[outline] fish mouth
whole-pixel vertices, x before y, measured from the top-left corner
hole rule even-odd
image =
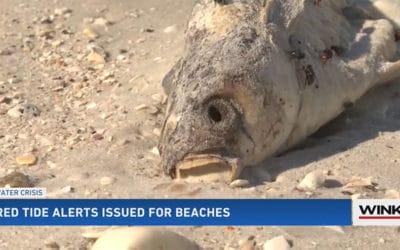
[[[179,179],[191,182],[213,182],[226,181],[230,182],[238,178],[242,171],[243,167],[238,158],[224,157],[218,154],[190,154],[185,157],[175,165],[175,175],[177,179]]]

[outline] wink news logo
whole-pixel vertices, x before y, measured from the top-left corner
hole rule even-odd
[[[400,219],[400,205],[367,205],[365,206],[359,205],[360,210],[363,215],[364,216],[359,216],[360,219],[381,219],[385,218],[386,219],[395,218]]]
[[[400,200],[391,200],[387,199],[381,200],[361,200],[363,199],[353,201],[353,224],[356,225],[400,225]]]

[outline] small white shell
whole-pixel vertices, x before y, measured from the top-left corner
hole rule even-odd
[[[122,227],[107,231],[97,239],[91,250],[108,250],[112,249],[125,250],[152,250],[156,249],[161,250],[198,250],[199,248],[195,243],[180,235],[168,230],[162,228],[146,227]]]
[[[307,174],[297,187],[299,189],[309,191],[313,191],[322,186],[323,186],[324,182],[325,182],[325,178],[324,174],[320,171],[315,171]]]
[[[284,236],[277,236],[265,242],[263,246],[263,250],[288,250],[291,248]]]

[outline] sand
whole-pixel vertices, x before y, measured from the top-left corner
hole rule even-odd
[[[383,198],[387,189],[400,190],[399,168],[400,164],[400,82],[374,89],[360,101],[301,145],[286,153],[265,162],[263,170],[251,172],[250,186],[245,188],[232,188],[224,183],[202,184],[188,184],[176,183],[162,173],[156,147],[163,117],[164,101],[160,82],[167,71],[178,59],[183,51],[185,26],[194,0],[109,1],[105,0],[81,1],[43,1],[1,0],[0,33],[0,177],[15,170],[27,175],[35,187],[45,187],[51,197],[58,198],[240,198],[350,198],[351,194],[342,192],[342,187],[352,176],[369,177],[378,184],[375,189],[355,189],[354,194],[364,197]],[[205,249],[223,249],[228,246],[238,250],[239,242],[252,236],[259,246],[269,239],[282,235],[292,243],[294,249],[396,249],[400,243],[398,229],[394,227],[352,227],[340,228],[312,227],[170,227],[175,231],[196,242]],[[106,228],[68,227],[1,227],[0,232],[0,249],[58,249],[85,249],[89,244],[81,234],[88,231],[100,231]],[[310,192],[299,191],[295,188],[305,175],[317,169],[328,175],[329,184]],[[16,158],[27,153],[33,153],[38,159],[31,165],[18,165]],[[266,170],[272,175],[274,181],[266,181]]]

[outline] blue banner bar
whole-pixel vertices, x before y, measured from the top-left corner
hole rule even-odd
[[[352,224],[351,199],[23,199],[19,200],[13,199],[6,200],[0,200],[0,226],[6,226],[17,225],[36,226],[54,225],[61,226],[89,226],[112,225],[127,225],[136,226],[141,225],[156,226],[192,226],[196,225],[211,226],[269,226],[273,225],[288,226],[318,226],[337,225],[348,226]]]

